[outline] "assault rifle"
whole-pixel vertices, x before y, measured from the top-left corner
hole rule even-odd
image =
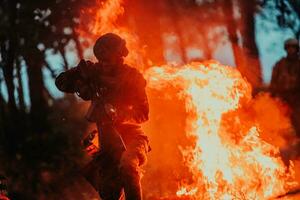
[[[86,115],[86,117],[89,121],[96,122],[98,128],[99,140],[100,153],[110,157],[114,160],[118,161],[123,151],[127,150],[126,149],[124,142],[118,131],[116,130],[115,125],[118,115],[117,109],[110,103],[105,101],[105,93],[107,92],[107,88],[99,83],[102,81],[97,80],[97,76],[89,71],[90,66],[94,64],[82,60],[77,67],[78,67],[79,72],[82,79],[83,86],[87,87],[89,91],[88,93],[90,96],[91,104]],[[80,98],[81,96],[80,91],[78,91],[77,94]]]

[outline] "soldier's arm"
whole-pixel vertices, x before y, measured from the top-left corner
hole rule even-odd
[[[90,74],[92,74],[93,68],[93,64],[89,61],[81,60],[79,64],[75,67],[62,73],[57,77],[55,82],[56,86],[60,91],[68,93],[73,93],[77,92],[84,86],[85,86],[84,82],[86,82],[85,80],[89,79]]]
[[[131,114],[134,120],[139,123],[142,123],[148,120],[149,118],[149,106],[148,99],[146,93],[146,81],[142,75],[138,71],[134,79],[134,89],[133,89],[131,98],[132,100]]]
[[[146,81],[142,76],[143,80],[141,82],[142,86],[143,85],[138,91],[137,95],[138,95],[137,99],[139,100],[138,104],[136,106],[137,112],[139,112],[139,116],[141,116],[142,123],[148,120],[149,118],[149,105],[147,96],[146,91]]]
[[[69,93],[73,93],[77,92],[77,87],[79,80],[80,82],[80,76],[79,71],[76,67],[64,72],[63,72],[60,74],[58,76],[55,81],[55,84],[58,89],[63,92]]]
[[[275,94],[277,89],[279,74],[280,76],[279,71],[279,63],[277,63],[273,68],[271,79],[270,88],[270,92],[273,94]]]
[[[103,85],[109,88],[116,88],[120,83],[121,82],[117,79],[115,78],[117,77],[106,75],[100,75],[99,79],[102,85]]]

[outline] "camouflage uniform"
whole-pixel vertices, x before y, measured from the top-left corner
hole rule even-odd
[[[85,76],[89,77],[89,81],[98,87],[103,89],[103,93],[102,100],[116,107],[117,115],[114,124],[104,123],[101,117],[102,109],[94,104],[93,112],[89,113],[88,120],[95,122],[97,125],[99,133],[103,133],[101,137],[104,151],[87,167],[86,172],[87,177],[96,176],[97,180],[93,179],[92,183],[99,193],[103,200],[115,200],[119,199],[123,188],[127,200],[137,200],[142,199],[141,188],[140,184],[141,174],[140,166],[146,162],[146,155],[149,150],[148,139],[142,130],[140,124],[148,120],[149,107],[145,90],[146,82],[142,75],[135,69],[125,64],[121,61],[113,66],[106,66],[102,62],[94,63],[82,60],[78,66],[59,75],[56,80],[56,84],[59,89],[64,92],[71,93],[79,92],[79,96],[86,100],[93,100],[88,89],[80,91],[80,88],[86,87],[82,77],[82,70],[84,70]],[[116,130],[120,135],[126,146],[126,150],[120,152],[114,145],[115,140],[113,132]],[[120,156],[112,156],[115,152],[120,153]],[[107,67],[114,70],[105,71]]]
[[[271,91],[273,95],[279,97],[289,105],[292,111],[291,119],[297,134],[300,135],[300,100],[300,61],[298,57],[292,58],[285,57],[280,60],[276,64],[273,69],[271,83]]]

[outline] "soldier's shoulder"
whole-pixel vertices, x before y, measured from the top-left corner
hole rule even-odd
[[[284,64],[287,60],[287,58],[285,57],[283,57],[276,63],[280,64]]]
[[[127,73],[127,78],[131,79],[132,81],[140,83],[140,85],[145,85],[146,83],[146,81],[143,75],[138,69],[128,65],[125,65],[126,71],[127,71],[126,75]]]
[[[94,62],[93,64],[93,62],[89,60],[81,59],[78,65],[79,66],[91,66],[95,64]]]
[[[276,62],[274,66],[275,68],[279,68],[284,67],[286,62],[286,58],[284,57],[282,58]]]
[[[127,73],[134,75],[134,74],[137,75],[142,75],[138,69],[126,64],[124,64],[123,67]]]
[[[136,68],[131,66],[127,64],[123,64],[123,66],[122,64],[123,68],[127,69],[125,70],[133,71],[137,71],[137,69]]]

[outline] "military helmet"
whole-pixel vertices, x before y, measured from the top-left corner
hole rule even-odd
[[[289,47],[296,47],[299,51],[299,41],[298,40],[294,38],[289,38],[291,39],[287,39],[284,44],[284,48],[287,49]]]
[[[128,54],[128,50],[126,46],[126,41],[119,36],[113,33],[108,33],[103,35],[97,39],[93,49],[94,54],[98,60],[100,60],[104,59],[108,56],[113,56],[119,58],[126,57]]]

